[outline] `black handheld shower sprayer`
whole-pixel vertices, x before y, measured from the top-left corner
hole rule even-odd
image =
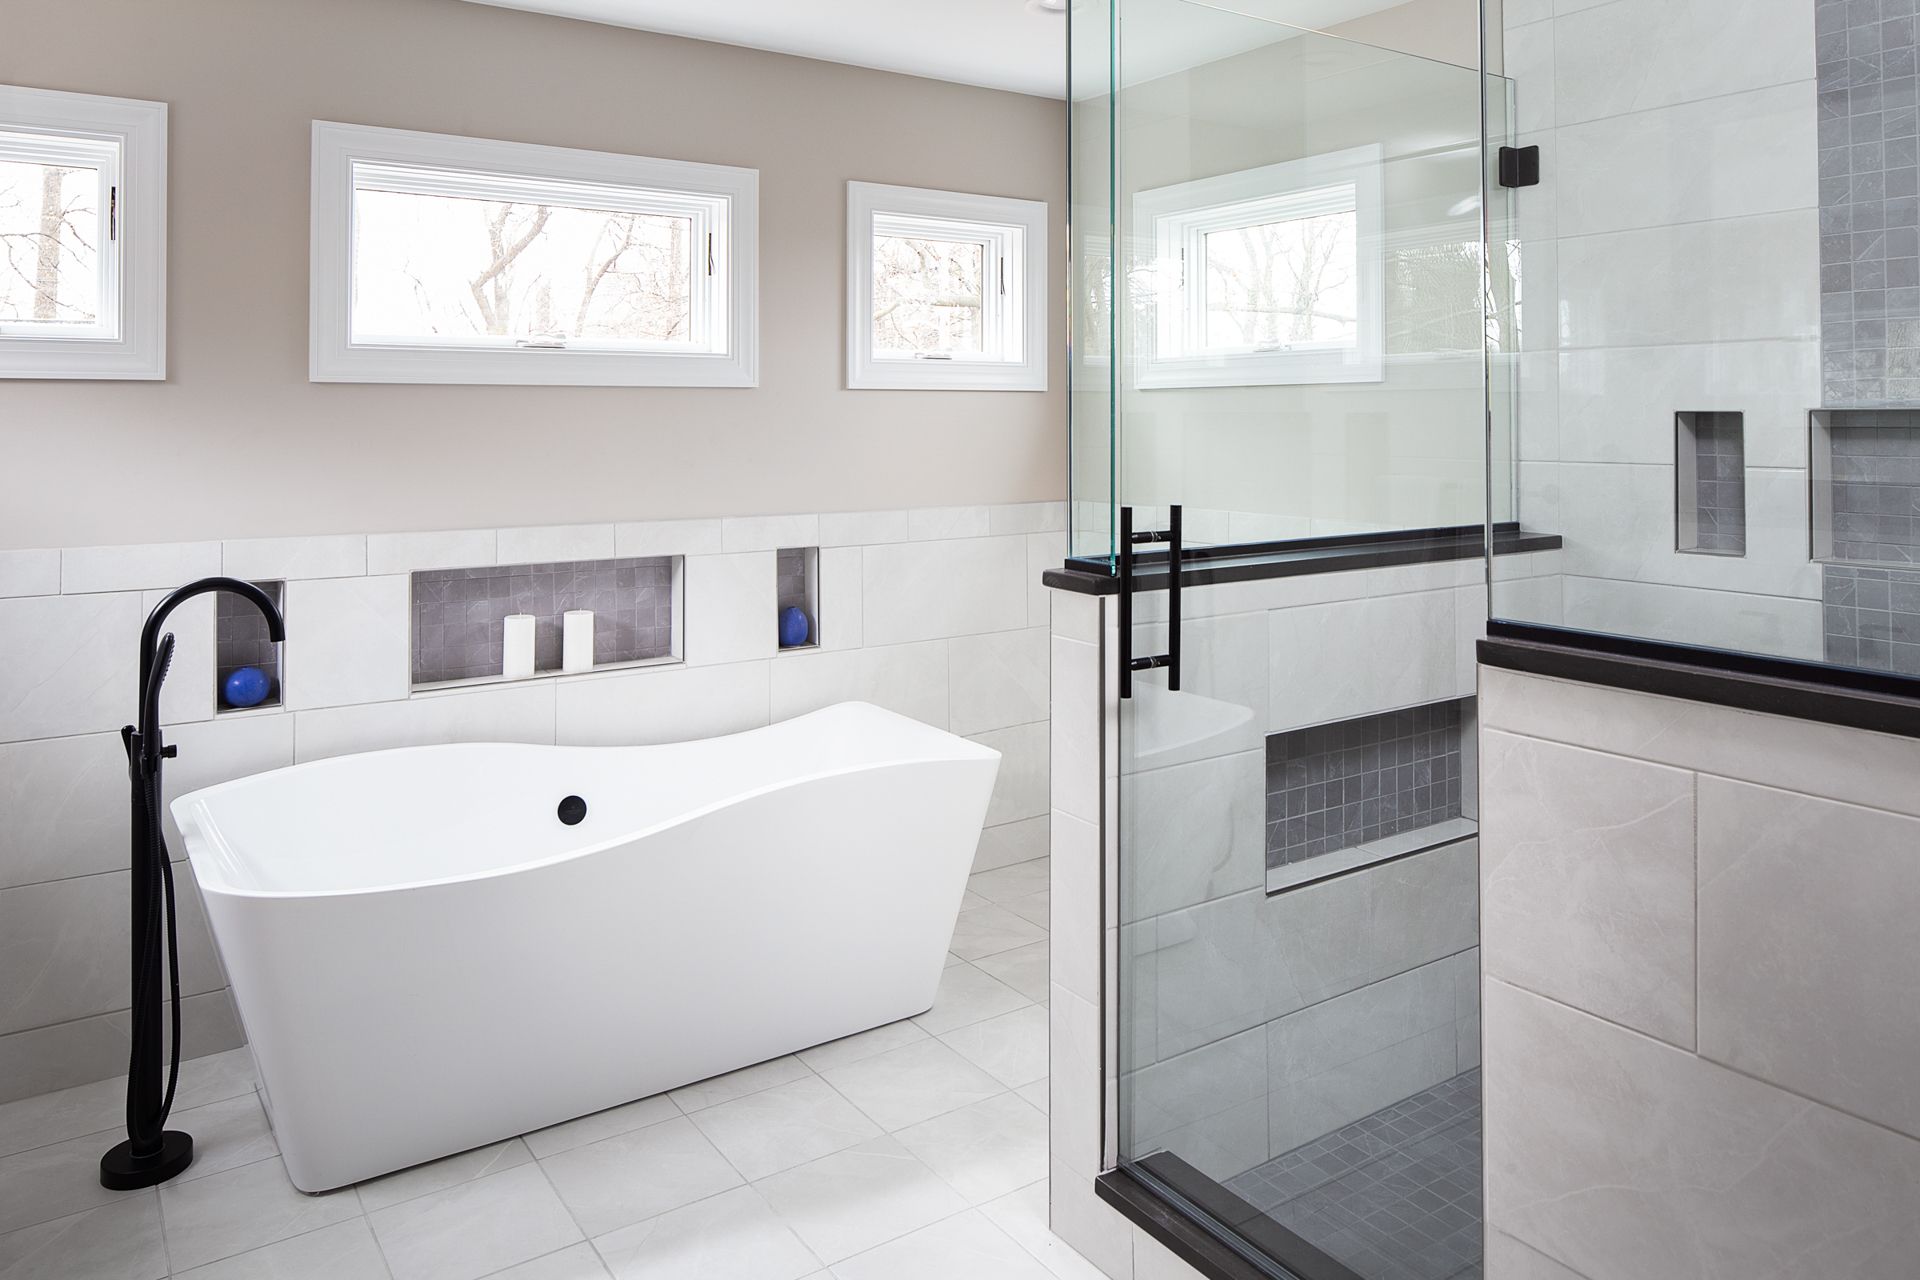
[[[137,724],[122,728],[131,785],[131,1041],[127,1087],[127,1138],[105,1153],[100,1160],[100,1182],[105,1188],[121,1190],[152,1186],[176,1176],[192,1163],[192,1136],[165,1128],[177,1083],[180,1059],[180,991],[174,882],[162,824],[162,762],[177,752],[163,742],[159,697],[174,653],[174,635],[160,631],[169,614],[188,599],[213,591],[228,591],[249,601],[265,617],[271,641],[284,642],[284,621],[274,601],[256,585],[229,577],[210,577],[178,588],[159,602],[146,619],[140,640]],[[162,972],[163,935],[171,998],[170,1059],[163,1086]]]

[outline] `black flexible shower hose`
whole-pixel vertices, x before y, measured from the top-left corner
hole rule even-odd
[[[174,1100],[179,1072],[181,1044],[181,1003],[174,880],[161,821],[160,773],[157,762],[154,770],[141,769],[143,802],[147,821],[147,856],[155,866],[157,891],[150,896],[141,953],[146,954],[159,945],[163,922],[171,996],[170,1064],[168,1078],[154,1124],[154,1134],[163,1132]],[[170,666],[175,640],[170,632],[161,640],[144,698],[152,733],[159,732],[158,693]],[[133,992],[134,1016],[143,1018],[150,978],[143,965],[140,987]],[[144,1039],[136,1025],[130,1049],[129,1076],[137,1070],[136,1054]],[[128,1102],[129,1132],[135,1132],[134,1099],[130,1091]]]

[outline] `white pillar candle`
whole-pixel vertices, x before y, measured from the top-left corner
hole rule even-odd
[[[563,671],[571,673],[589,671],[594,667],[594,613],[590,610],[567,610],[563,616]]]
[[[535,630],[535,617],[530,614],[509,614],[504,619],[504,631],[502,676],[509,679],[518,679],[532,676],[534,672]]]

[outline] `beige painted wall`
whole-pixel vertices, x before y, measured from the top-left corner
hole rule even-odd
[[[1056,359],[1049,393],[848,392],[844,385],[844,182],[859,179],[1047,200],[1065,221],[1064,103],[445,0],[71,0],[9,6],[0,82],[161,100],[170,103],[169,377],[165,383],[0,382],[0,548],[349,531],[378,531],[1059,499],[1066,495],[1065,359]],[[761,386],[751,390],[320,385],[307,382],[308,122],[319,118],[756,167],[761,171]],[[1053,283],[1064,279],[1064,231],[1055,231]],[[1055,305],[1050,347],[1064,349],[1063,307]]]

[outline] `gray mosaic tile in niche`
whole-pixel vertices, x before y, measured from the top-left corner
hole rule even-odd
[[[236,670],[248,666],[257,667],[268,677],[268,697],[258,706],[278,706],[282,698],[278,646],[270,639],[265,618],[252,604],[228,592],[216,592],[216,705],[221,711],[236,710],[227,704],[224,693],[227,678]],[[265,581],[254,584],[263,589],[277,606],[284,606],[284,582]]]
[[[594,656],[596,666],[670,656],[672,643],[673,561],[669,556],[610,560],[551,563],[418,572],[412,578],[412,677],[415,685],[500,675],[503,655],[503,620],[508,614],[525,613],[535,616],[535,670],[556,671],[561,666],[562,614],[571,609],[589,609],[595,613]]]
[[[1267,739],[1267,816],[1266,865],[1271,869],[1439,823],[1461,815],[1462,759],[1462,703],[1449,701],[1273,735]]]
[[[1823,361],[1823,403],[1834,407],[1920,401],[1920,167],[1920,73],[1916,72],[1915,0],[1815,0]]]
[[[1831,493],[1831,559],[1902,564],[1920,562],[1920,410],[1876,410],[1825,413]]]
[[[1743,415],[1736,412],[1689,412],[1676,415],[1677,447],[1684,452],[1679,473],[1692,479],[1691,491],[1678,494],[1681,510],[1679,550],[1743,556],[1746,549],[1746,514]]]

